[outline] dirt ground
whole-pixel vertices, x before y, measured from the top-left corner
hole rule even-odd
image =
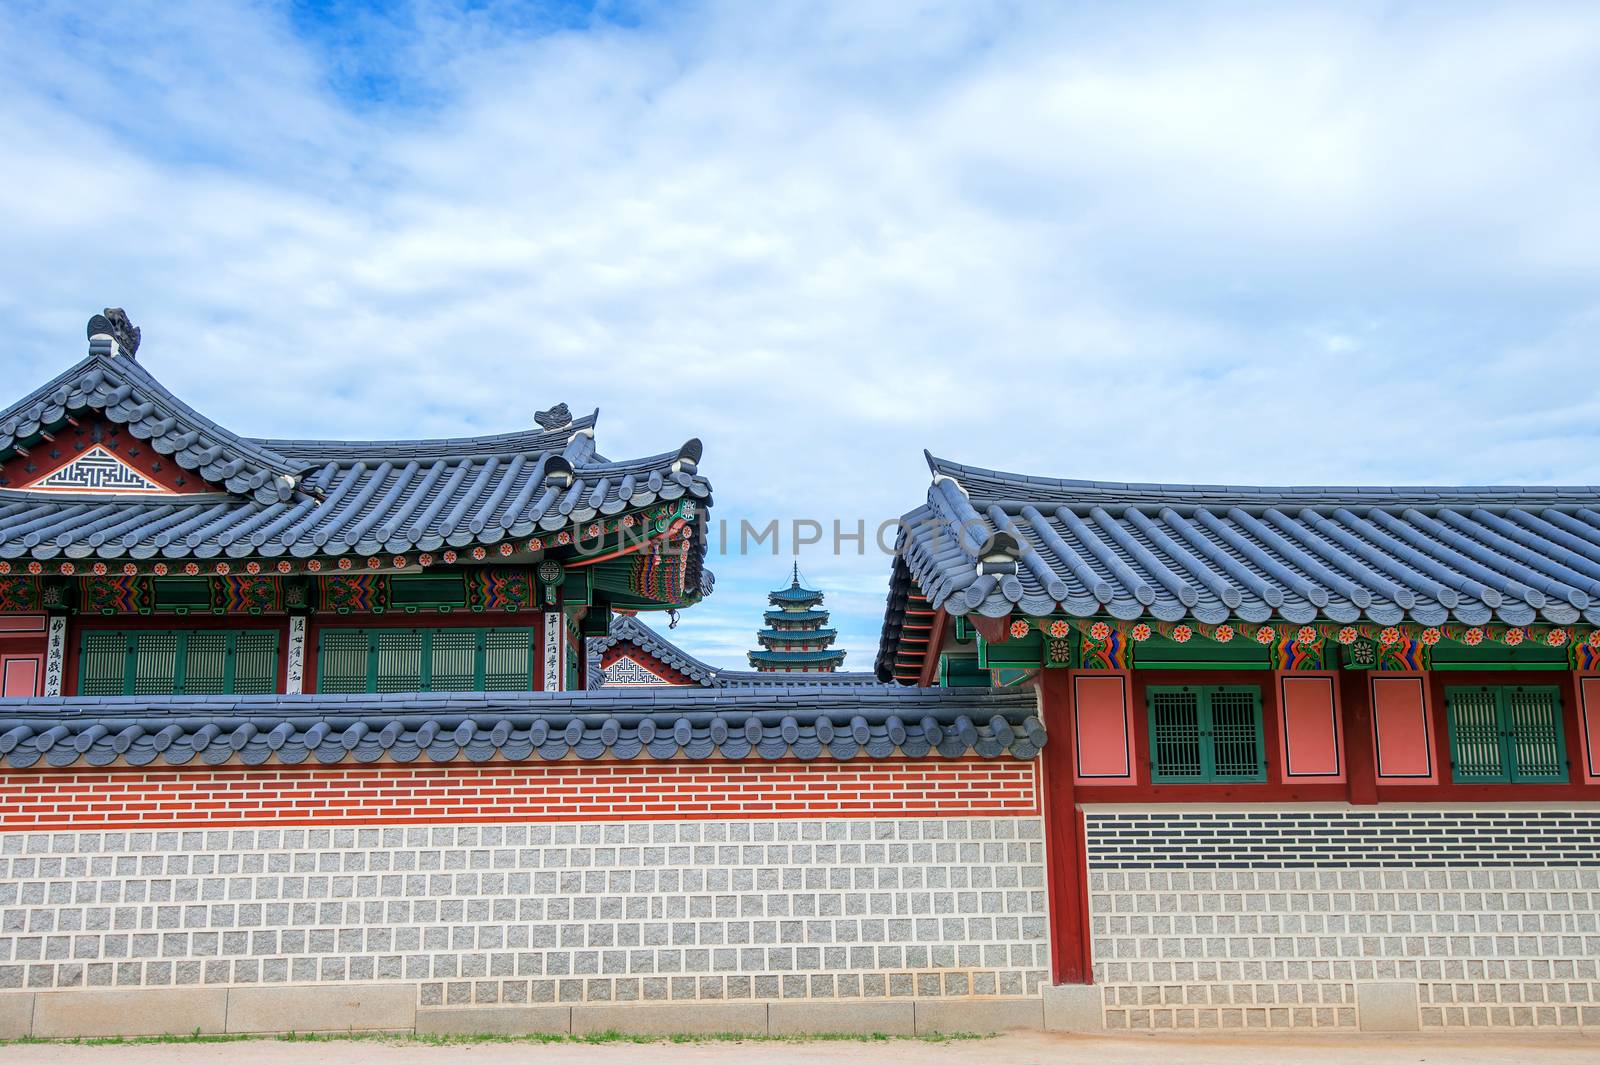
[[[1200,1037],[1136,1037],[1096,1038],[1021,1032],[991,1039],[930,1043],[907,1040],[883,1042],[713,1042],[694,1044],[605,1044],[469,1043],[438,1046],[406,1042],[339,1041],[316,1043],[288,1043],[269,1040],[221,1043],[76,1046],[61,1044],[12,1045],[0,1048],[0,1060],[7,1064],[88,1062],[94,1065],[424,1065],[645,1065],[969,1065],[1079,1065],[1527,1065],[1600,1065],[1600,1033],[1518,1037],[1479,1035],[1446,1039],[1405,1036],[1258,1038],[1229,1040]]]

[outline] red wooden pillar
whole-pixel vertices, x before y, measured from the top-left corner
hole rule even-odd
[[[1071,676],[1067,670],[1043,669],[1039,685],[1042,718],[1049,738],[1040,758],[1043,772],[1047,878],[1051,921],[1050,938],[1052,979],[1055,983],[1082,984],[1092,983],[1084,825],[1075,792],[1075,747]]]
[[[1375,805],[1378,800],[1373,744],[1372,705],[1367,673],[1359,670],[1340,670],[1340,699],[1344,721],[1343,739],[1345,747],[1345,762],[1348,768],[1348,801],[1353,805]]]

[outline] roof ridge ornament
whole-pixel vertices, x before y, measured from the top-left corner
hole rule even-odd
[[[93,316],[88,320],[86,332],[90,345],[90,353],[111,356],[120,354],[134,361],[140,343],[141,330],[132,324],[123,308],[105,308],[102,313]]]
[[[546,432],[554,432],[571,424],[573,420],[568,406],[564,403],[559,403],[546,410],[534,413],[534,421]]]
[[[703,444],[699,438],[691,438],[681,446],[671,466],[672,472],[693,474],[697,472],[698,463],[703,455]]]

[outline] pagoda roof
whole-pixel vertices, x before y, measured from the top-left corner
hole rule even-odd
[[[747,656],[752,663],[760,662],[776,664],[813,664],[830,662],[842,662],[846,654],[845,650],[791,651],[758,649],[747,652]]]
[[[621,613],[614,615],[606,636],[589,638],[588,645],[591,685],[599,683],[598,661],[608,649],[626,644],[706,688],[765,686],[777,684],[784,675],[750,670],[729,670],[711,665],[690,654],[636,616]],[[829,673],[814,673],[789,681],[793,683],[820,683],[877,686],[879,682],[873,673],[836,671]]]
[[[769,601],[774,605],[794,604],[805,605],[821,602],[824,596],[822,592],[804,587],[800,584],[797,564],[794,565],[792,576],[792,584],[788,587],[769,592]]]
[[[826,621],[831,616],[827,610],[809,610],[791,611],[778,609],[765,611],[762,618],[768,621],[802,622],[813,621]]]
[[[0,700],[0,763],[11,768],[128,765],[192,766],[406,762],[556,761],[565,758],[735,759],[941,757],[1034,758],[1046,741],[1032,695],[973,689],[897,689],[882,685],[824,684],[790,679],[790,683],[712,690],[689,687],[623,688],[573,693],[467,693],[335,695],[69,697]]]
[[[890,675],[911,590],[948,614],[1109,616],[1118,619],[1267,620],[1439,624],[1600,623],[1600,487],[1261,487],[1100,482],[1019,475],[953,463],[928,455],[933,480],[924,505],[903,517],[878,663],[879,676]]]
[[[134,495],[112,490],[52,491],[0,488],[0,559],[279,558],[412,553],[501,543],[527,536],[548,537],[663,503],[687,503],[686,520],[700,520],[697,507],[711,504],[710,483],[698,473],[700,442],[694,439],[674,451],[626,461],[608,461],[594,449],[594,414],[573,421],[561,407],[540,415],[541,428],[506,434],[416,441],[297,441],[240,437],[192,410],[119,346],[91,342],[91,355],[0,413],[0,460],[24,453],[81,419],[100,416],[219,490]],[[689,587],[698,590],[702,582],[692,573]],[[703,546],[693,560],[698,572]]]
[[[767,629],[756,632],[758,639],[766,640],[806,642],[821,639],[831,639],[837,636],[837,630],[831,628],[825,629],[819,628],[807,630],[800,629],[794,630],[783,630]]]

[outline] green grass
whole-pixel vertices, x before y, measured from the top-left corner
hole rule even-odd
[[[82,1037],[67,1039],[51,1039],[28,1036],[12,1040],[0,1040],[0,1046],[55,1044],[78,1046],[119,1046],[228,1043],[246,1041],[309,1042],[357,1042],[362,1041],[435,1046],[494,1043],[525,1044],[639,1044],[662,1043],[691,1044],[710,1042],[747,1042],[791,1044],[813,1042],[879,1042],[906,1041],[944,1043],[988,1038],[972,1033],[945,1033],[910,1036],[878,1034],[860,1035],[831,1033],[797,1036],[760,1036],[729,1033],[654,1036],[626,1034],[612,1030],[584,1035],[529,1034],[525,1035],[420,1035],[402,1032],[288,1033],[276,1035],[229,1034],[203,1034],[197,1031],[188,1034],[130,1037]]]

